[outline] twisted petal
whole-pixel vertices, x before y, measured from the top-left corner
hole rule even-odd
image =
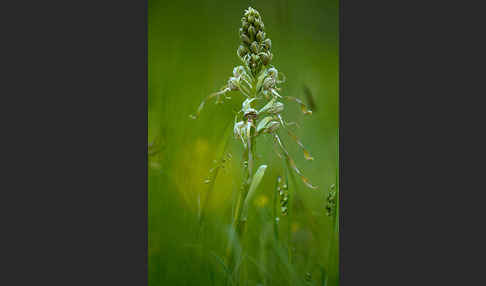
[[[224,89],[220,91],[209,95],[204,99],[203,99],[195,113],[190,115],[190,118],[195,119],[197,119],[205,105],[206,101],[210,100],[211,98],[216,97],[216,103],[220,103],[220,96],[230,91],[231,90],[227,87],[224,88]]]
[[[302,112],[307,115],[308,114],[312,114],[312,111],[299,99],[294,97],[288,96],[286,96],[286,98],[292,101],[294,101],[298,103],[300,105],[301,109]]]
[[[304,154],[304,158],[307,160],[314,160],[314,159],[310,154],[305,148],[305,147],[297,136],[288,129],[287,130],[287,131],[289,135],[297,144],[302,149]]]
[[[317,186],[312,185],[309,181],[309,179],[305,177],[302,173],[297,167],[294,161],[290,156],[288,152],[283,145],[281,141],[279,136],[276,133],[274,137],[284,154],[290,167],[291,168],[300,176],[303,183],[308,187],[312,189],[317,189]]]

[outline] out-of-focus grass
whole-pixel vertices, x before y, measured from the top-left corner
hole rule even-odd
[[[322,285],[323,272],[329,277],[328,285],[338,285],[338,235],[332,228],[332,220],[325,215],[325,199],[330,185],[336,183],[337,162],[338,94],[338,1],[315,0],[289,1],[166,1],[148,0],[148,58],[149,142],[154,142],[150,148],[154,155],[149,158],[149,222],[149,285],[222,285],[225,281],[225,269],[222,263],[228,243],[233,199],[241,181],[241,145],[233,139],[228,147],[234,157],[219,174],[206,209],[204,225],[200,232],[198,219],[209,186],[203,182],[214,165],[213,160],[220,158],[234,118],[232,111],[240,108],[242,99],[235,92],[232,102],[221,105],[207,104],[198,120],[191,120],[188,115],[193,113],[204,96],[219,89],[231,74],[233,67],[239,63],[236,53],[240,20],[244,10],[250,5],[259,10],[265,22],[267,34],[272,40],[273,64],[288,77],[281,94],[294,96],[306,101],[303,85],[307,85],[314,97],[317,108],[310,118],[301,114],[297,105],[287,103],[285,113],[288,120],[295,119],[303,128],[295,131],[314,157],[315,161],[305,161],[300,149],[287,137],[283,136],[295,161],[312,183],[319,186],[318,190],[309,190],[297,179],[298,190],[290,181],[292,223],[285,217],[279,217],[279,241],[275,240],[273,229],[273,203],[276,176],[282,174],[282,163],[272,151],[270,138],[257,141],[258,156],[256,166],[267,163],[268,167],[249,211],[247,233],[242,243],[244,256],[241,266],[240,285]],[[288,263],[288,229],[291,233],[292,261]]]

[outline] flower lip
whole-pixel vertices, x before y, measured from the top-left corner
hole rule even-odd
[[[245,112],[244,117],[245,119],[249,121],[253,121],[257,119],[258,113],[255,109],[251,108],[250,108]]]

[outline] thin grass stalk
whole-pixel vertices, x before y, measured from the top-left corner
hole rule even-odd
[[[217,166],[214,170],[214,174],[210,180],[211,180],[209,184],[203,204],[200,211],[198,225],[199,223],[199,227],[198,238],[202,230],[207,206],[213,191],[217,177],[221,168],[221,166]],[[231,136],[230,134],[225,142],[225,143],[221,157],[221,159],[224,157],[227,151],[231,141]],[[231,128],[230,129],[231,124],[229,123],[228,123],[223,134],[226,134]]]
[[[274,233],[275,241],[277,242],[279,241],[278,226],[278,220],[277,220],[279,216],[278,215],[277,209],[278,199],[277,201],[278,195],[278,190],[279,182],[281,179],[281,177],[279,176],[276,181],[275,189],[273,199],[273,208],[272,213],[273,211],[273,217],[272,215]]]
[[[298,187],[296,179],[294,174],[291,170],[290,164],[288,160],[288,159],[285,160],[286,164],[286,169],[287,175],[289,175],[291,178],[294,186],[294,190],[292,195],[290,195],[290,191],[289,190],[288,215],[288,249],[289,264],[292,264],[292,238],[291,227],[292,217],[293,211],[291,207],[293,205],[292,201],[296,199],[296,196]],[[288,179],[286,179],[286,183],[288,187]]]

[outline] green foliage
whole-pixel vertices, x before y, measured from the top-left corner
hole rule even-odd
[[[185,1],[165,2],[149,0],[148,54],[149,74],[149,210],[149,285],[338,285],[338,226],[331,217],[325,216],[329,185],[336,184],[336,206],[340,187],[337,183],[338,71],[337,1],[273,1],[257,2],[260,18],[266,24],[245,31],[252,40],[249,46],[239,47],[242,43],[237,32],[242,10],[249,5],[247,1]],[[320,188],[316,192],[303,187],[301,180],[286,186],[288,195],[287,215],[281,214],[281,201],[275,185],[276,177],[283,176],[282,184],[297,173],[293,167],[306,170],[305,174]],[[232,216],[236,211],[241,188],[246,183],[251,199],[240,201],[249,208],[245,235],[240,237],[232,226]],[[241,62],[223,88],[212,94],[244,52],[258,55],[257,59]],[[253,135],[259,137],[253,154],[251,166],[267,165],[260,176],[257,168],[248,173],[248,140]],[[228,135],[235,132],[235,123],[244,122],[258,113],[248,137],[248,129],[236,128],[238,140],[228,139]],[[288,154],[305,154],[286,160],[285,152],[274,141],[277,134],[282,141]],[[282,72],[270,70],[274,65],[284,71],[288,79],[283,90],[277,90],[279,82],[286,80]],[[262,51],[277,54],[268,62],[264,62]],[[259,90],[261,98],[245,101]],[[311,150],[314,160],[306,159],[306,150]],[[196,121],[186,116],[196,109]],[[258,186],[250,190],[256,177],[260,178]],[[229,261],[227,255],[228,247],[235,259]],[[202,97],[208,94],[209,98],[197,107]],[[252,61],[261,69],[252,71]],[[208,104],[210,99],[223,104]],[[273,88],[282,98],[276,96],[269,88]],[[249,77],[239,77],[244,71]],[[293,173],[286,171],[288,163]],[[308,96],[314,97],[312,105]]]

